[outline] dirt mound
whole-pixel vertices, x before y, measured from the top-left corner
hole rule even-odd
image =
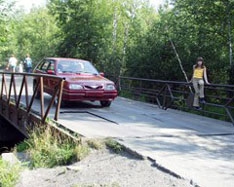
[[[121,154],[116,154],[111,151],[107,149],[101,149],[103,150],[94,151],[87,157],[81,161],[68,166],[58,167],[51,169],[44,169],[26,170],[22,172],[19,183],[15,187],[26,187],[24,186],[36,187],[99,187],[103,186],[108,187],[158,187],[156,186],[165,187],[185,187],[190,186],[188,181],[176,178],[168,174],[161,171],[154,167],[152,162],[146,159],[140,159],[126,152],[122,152]]]

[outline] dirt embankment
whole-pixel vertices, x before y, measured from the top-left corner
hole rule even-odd
[[[28,187],[26,186],[35,187],[102,187],[191,187],[188,180],[179,179],[161,171],[154,167],[152,162],[146,159],[140,159],[128,153],[124,152],[120,154],[116,154],[111,151],[107,149],[101,149],[103,150],[94,151],[87,157],[81,161],[68,166],[57,167],[52,169],[44,169],[26,170],[22,172],[20,179],[16,187]]]

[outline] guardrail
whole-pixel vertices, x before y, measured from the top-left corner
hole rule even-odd
[[[39,74],[29,73],[20,73],[0,72],[1,85],[0,90],[0,115],[4,117],[5,119],[19,130],[25,135],[27,136],[26,128],[36,123],[45,123],[51,109],[56,99],[58,100],[54,114],[54,120],[58,120],[62,94],[64,79],[50,75]],[[49,78],[56,81],[57,85],[51,98],[48,105],[45,105],[44,92],[44,81]],[[38,90],[40,93],[40,101],[39,112],[32,109],[36,96]],[[33,86],[33,79],[37,79],[37,84]],[[29,89],[29,88],[31,85],[31,95]]]
[[[205,85],[205,95],[206,103],[201,105],[203,110],[197,110],[192,107],[192,100],[191,93],[194,92],[193,89],[192,84],[184,82],[172,81],[155,80],[151,79],[145,79],[129,77],[120,76],[119,78],[114,80],[116,83],[118,88],[122,95],[136,99],[156,104],[162,109],[167,110],[165,109],[171,108],[178,109],[186,111],[190,111],[204,115],[210,117],[228,121],[232,122],[234,126],[234,85],[227,85],[217,84]]]

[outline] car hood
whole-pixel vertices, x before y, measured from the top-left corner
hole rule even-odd
[[[95,83],[96,84],[104,84],[113,83],[113,82],[107,79],[106,78],[99,75],[82,74],[78,75],[63,76],[63,77],[67,82],[72,83],[76,83],[91,84]]]

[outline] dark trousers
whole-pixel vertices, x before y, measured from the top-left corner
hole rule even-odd
[[[32,67],[26,67],[25,69],[27,73],[31,73],[32,71]]]

